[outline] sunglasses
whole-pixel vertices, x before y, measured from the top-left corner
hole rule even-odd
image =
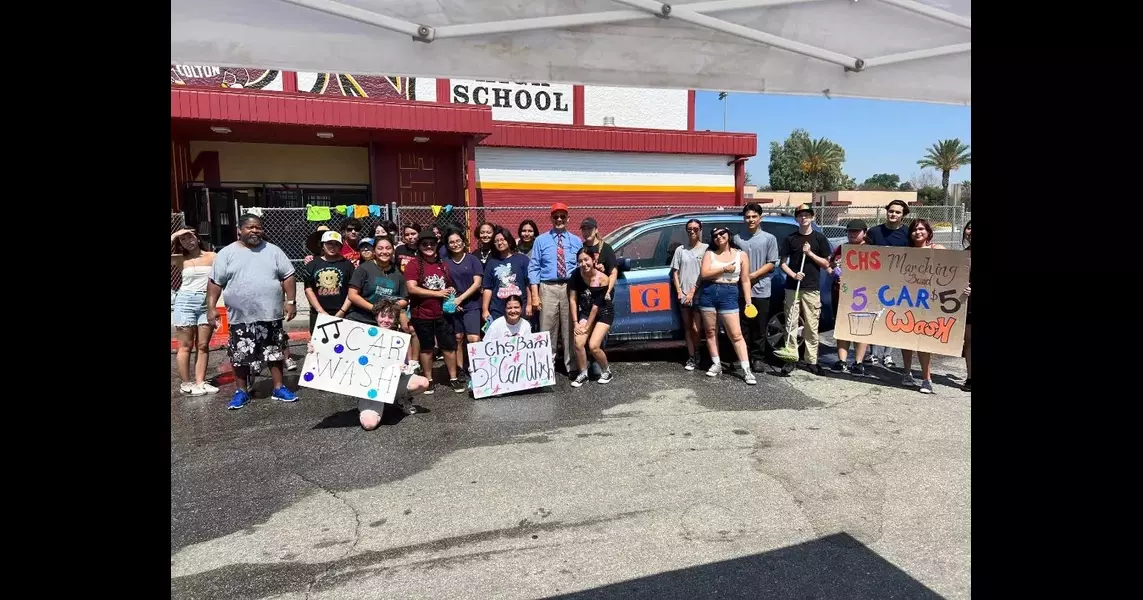
[[[569,215],[562,213],[551,214],[551,218],[554,219],[567,220],[568,216]]]
[[[437,244],[432,240],[423,240],[419,242],[419,246],[426,247],[432,247]]]
[[[714,231],[714,236],[718,237],[719,236],[729,236],[729,231],[725,230],[719,230],[715,232]]]
[[[344,228],[344,231],[348,232],[352,231],[355,232],[359,231],[359,228],[351,226]]]
[[[688,232],[700,232],[702,228],[696,227],[687,227],[686,230]]]

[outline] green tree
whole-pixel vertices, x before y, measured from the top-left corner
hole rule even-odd
[[[884,191],[894,191],[899,189],[901,184],[899,176],[895,174],[879,173],[868,178],[857,188],[861,190]]]
[[[771,141],[770,146],[769,171],[770,187],[775,190],[783,190],[795,192],[806,192],[810,191],[852,189],[856,187],[854,181],[842,172],[841,167],[845,159],[844,149],[839,145],[825,138],[811,139],[807,131],[799,128],[794,130],[784,142]]]
[[[947,200],[950,173],[963,166],[971,164],[971,157],[970,146],[964,144],[956,138],[939,141],[926,151],[925,157],[916,163],[923,168],[932,168],[941,172],[942,176],[941,180],[942,198]]]
[[[744,182],[745,185],[752,185],[752,180],[751,175],[749,171],[745,171],[745,175]]]
[[[939,205],[943,204],[943,200],[945,192],[939,187],[935,186],[925,186],[917,190],[917,198],[921,204],[926,206]]]
[[[897,189],[900,191],[913,191],[913,186],[911,182],[907,181],[901,183]]]
[[[962,181],[962,189],[961,202],[965,211],[971,211],[971,180]]]

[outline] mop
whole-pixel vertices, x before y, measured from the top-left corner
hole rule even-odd
[[[791,309],[795,311],[793,317],[788,313],[786,314],[787,328],[787,335],[786,342],[783,347],[775,351],[774,355],[780,359],[787,362],[796,362],[799,358],[799,354],[796,343],[795,331],[800,313],[800,286],[802,281],[799,279],[796,285],[794,301]],[[806,255],[803,253],[798,273],[803,273],[804,266]]]

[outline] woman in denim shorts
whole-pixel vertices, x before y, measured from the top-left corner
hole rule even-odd
[[[739,316],[739,296],[750,298],[750,278],[740,276],[751,271],[747,254],[731,246],[729,229],[718,225],[712,229],[710,245],[702,259],[700,277],[704,284],[698,298],[697,304],[703,318],[707,346],[712,358],[712,365],[706,374],[712,378],[722,373],[723,369],[719,358],[717,320],[720,315],[723,327],[731,341],[742,368],[745,382],[749,385],[756,385],[756,379],[751,370]]]
[[[191,229],[180,229],[171,235],[172,249],[171,264],[182,269],[182,283],[175,295],[172,319],[177,332],[179,346],[176,359],[177,367],[181,380],[180,390],[184,395],[197,396],[217,392],[218,388],[204,382],[209,355],[209,342],[214,329],[207,319],[207,283],[216,254],[212,252],[203,250],[197,237]],[[194,382],[190,376],[190,356],[192,348],[197,348]]]

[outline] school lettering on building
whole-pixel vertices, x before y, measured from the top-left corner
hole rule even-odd
[[[452,102],[468,104],[483,105],[499,108],[561,112],[569,112],[569,100],[564,92],[552,91],[548,83],[536,83],[478,80],[473,84],[454,84],[452,91]]]

